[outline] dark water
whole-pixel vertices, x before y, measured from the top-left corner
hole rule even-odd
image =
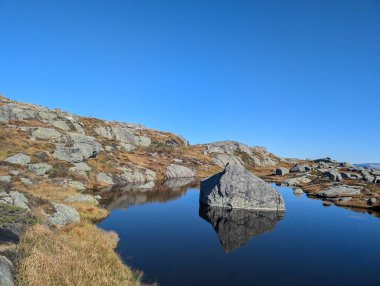
[[[112,211],[110,216],[98,225],[104,229],[116,231],[121,239],[117,250],[128,265],[144,271],[146,283],[155,281],[164,286],[173,285],[344,285],[380,285],[380,218],[336,207],[323,207],[321,201],[309,199],[304,195],[300,197],[295,196],[291,189],[277,187],[284,197],[287,208],[285,214],[238,211],[230,212],[218,209],[199,208],[198,197],[200,191],[196,188],[157,188],[152,191],[125,190],[105,193],[106,203]]]

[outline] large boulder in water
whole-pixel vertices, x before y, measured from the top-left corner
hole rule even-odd
[[[201,181],[200,196],[200,202],[206,205],[216,207],[258,210],[285,210],[285,203],[280,193],[270,185],[248,171],[244,167],[234,164],[228,164],[223,171],[206,179]]]

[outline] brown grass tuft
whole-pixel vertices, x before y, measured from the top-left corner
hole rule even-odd
[[[52,230],[45,226],[41,225],[36,225],[28,229],[21,239],[19,248],[21,256],[19,268],[18,282],[20,286],[60,285],[65,286],[74,285],[78,286],[117,285],[141,285],[139,277],[139,273],[133,271],[126,267],[114,251],[118,241],[117,234],[103,231],[90,224],[81,224],[68,226],[60,229]]]

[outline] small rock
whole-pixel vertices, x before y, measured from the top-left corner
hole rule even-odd
[[[303,164],[297,164],[290,169],[290,173],[305,172],[312,170],[311,169],[311,167],[307,165]]]
[[[120,143],[121,149],[127,152],[130,152],[136,149],[136,147],[130,144],[126,143]]]
[[[74,167],[70,167],[69,170],[70,171],[74,172],[81,171],[86,172],[91,171],[91,167],[86,164],[85,162],[81,162],[79,163],[74,163]]]
[[[340,182],[344,179],[342,179],[342,175],[336,170],[330,170],[328,171],[327,171],[323,174],[326,176],[331,180],[334,181]]]
[[[280,167],[276,169],[275,172],[276,175],[280,175],[281,176],[286,174],[289,173],[289,169],[282,167]]]
[[[20,178],[21,182],[26,186],[31,186],[33,183],[30,179],[26,178]]]
[[[0,256],[0,285],[3,286],[14,286],[14,282],[12,272],[13,266],[11,262],[11,261],[4,256]]]
[[[38,128],[32,132],[32,136],[38,139],[47,140],[51,140],[60,138],[62,134],[54,129],[50,128]]]
[[[171,164],[167,167],[166,172],[166,177],[167,179],[180,178],[186,178],[195,177],[195,172],[188,168],[181,165]]]
[[[296,195],[300,195],[304,194],[304,191],[302,189],[298,188],[296,189],[292,192]]]
[[[48,225],[53,226],[62,225],[60,226],[70,223],[80,222],[80,216],[76,209],[73,207],[61,204],[56,203],[52,203],[56,211],[56,212],[48,217],[47,221]]]
[[[12,177],[8,175],[4,176],[0,176],[0,183],[3,183],[10,184],[12,180]]]
[[[18,176],[20,173],[20,171],[14,170],[10,170],[9,173],[14,176]]]
[[[41,176],[45,174],[53,168],[52,166],[46,163],[36,163],[38,164],[33,164],[29,165],[29,171],[33,172],[34,173],[39,176]]]
[[[106,174],[104,173],[98,173],[96,177],[98,182],[103,183],[108,185],[112,185],[114,183],[112,178]]]
[[[56,127],[65,131],[70,131],[71,128],[70,127],[66,122],[62,120],[63,121],[54,121],[49,124],[54,125],[52,126]]]
[[[288,186],[296,186],[302,184],[306,184],[311,182],[311,179],[306,176],[300,176],[302,177],[290,178],[287,179],[283,182]]]
[[[8,193],[4,192],[0,192],[0,203],[4,203],[10,205],[11,205],[27,210],[29,210],[28,203],[29,203],[26,197],[21,193],[17,191],[12,191]]]
[[[4,160],[6,161],[13,164],[25,165],[29,163],[30,163],[31,159],[29,156],[21,153],[14,155],[7,158]]]
[[[82,191],[86,190],[86,189],[85,185],[81,182],[76,181],[72,180],[70,180],[69,183],[69,187],[74,189],[77,190]]]
[[[344,185],[339,185],[337,186],[333,186],[328,188],[328,189],[317,194],[319,196],[332,198],[336,197],[351,196],[360,195],[361,193],[361,188]]]
[[[375,198],[370,198],[369,200],[368,198],[368,203],[369,205],[373,205],[377,203],[377,199]]]
[[[94,196],[90,195],[78,195],[80,196],[73,197],[66,199],[65,198],[65,202],[75,203],[76,202],[90,204],[98,204],[98,201]]]
[[[48,151],[43,151],[36,153],[36,157],[42,160],[47,160],[49,158],[50,154]]]

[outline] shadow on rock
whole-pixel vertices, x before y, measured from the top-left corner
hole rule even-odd
[[[201,217],[207,221],[212,225],[220,240],[221,245],[225,253],[228,253],[244,245],[253,238],[274,230],[279,220],[283,219],[285,212],[281,211],[259,211],[239,209],[231,209],[216,207],[210,207],[200,204],[199,215]]]

